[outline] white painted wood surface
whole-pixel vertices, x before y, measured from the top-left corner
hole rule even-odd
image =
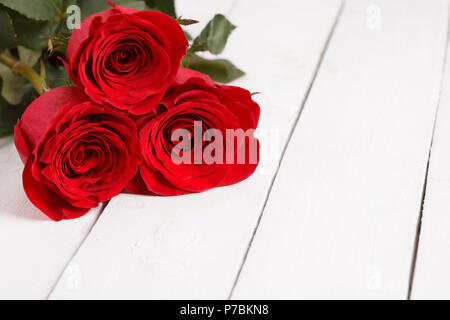
[[[121,195],[113,199],[98,220],[99,208],[80,219],[55,223],[39,213],[26,198],[21,181],[22,165],[10,138],[0,139],[0,299],[25,298],[38,299],[121,298],[195,299],[254,298],[407,298],[427,165],[436,115],[437,120],[431,154],[412,294],[412,298],[450,298],[450,150],[450,61],[448,57],[443,84],[442,79],[449,19],[449,0],[347,0],[340,16],[340,0],[287,0],[280,2],[265,0],[176,0],[177,10],[183,17],[201,20],[199,24],[187,28],[195,36],[215,13],[223,13],[237,26],[223,55],[248,73],[235,83],[262,94],[255,96],[262,110],[259,134],[262,145],[260,166],[252,177],[243,183],[198,194],[172,198]],[[278,164],[306,96],[307,101],[279,169]],[[325,45],[332,32],[331,43]]]
[[[448,1],[388,0],[373,1],[348,0],[325,56],[324,62],[284,158],[254,241],[232,298],[358,298],[406,298],[417,223],[432,131],[438,99],[446,43],[448,19]],[[377,29],[370,14],[374,9],[380,13],[380,22]]]
[[[264,0],[241,0],[234,4],[231,11],[226,14],[238,27],[234,32],[224,55],[246,71],[248,75],[237,82],[252,91],[262,92],[256,99],[260,102],[262,113],[260,132],[264,162],[250,179],[237,185],[213,190],[200,194],[171,198],[122,195],[111,201],[80,250],[68,266],[81,272],[80,287],[76,290],[66,285],[71,282],[72,274],[66,271],[51,295],[52,299],[81,298],[208,298],[228,298],[265,200],[283,148],[314,74],[323,49],[340,7],[340,1],[291,0],[281,3]],[[219,4],[211,1],[211,7]]]
[[[0,299],[46,299],[61,274],[64,270],[68,261],[74,254],[94,223],[100,208],[92,210],[82,219],[55,223],[42,214],[28,201],[22,186],[22,175],[23,165],[16,151],[11,137],[0,139],[0,166],[1,170],[0,191]]]
[[[70,275],[66,283],[67,287],[76,290],[79,285],[79,270],[66,265],[74,255],[96,221],[101,208],[94,209],[81,219],[70,221],[63,221],[56,223],[47,218],[28,201],[22,187],[22,175],[23,165],[16,151],[11,137],[0,139],[0,166],[1,170],[0,193],[0,299],[46,299],[64,270]],[[188,28],[195,36],[213,15],[217,10],[226,12],[232,7],[234,0],[222,0],[220,6],[210,6],[210,0],[180,0],[176,2],[179,11],[184,13],[185,18],[191,15],[200,19],[199,24]],[[195,7],[189,4],[195,2]]]
[[[415,274],[411,299],[450,299],[450,64],[449,51],[447,51],[446,70],[443,85],[443,89],[438,111],[433,143],[430,156],[429,171],[425,198]]]

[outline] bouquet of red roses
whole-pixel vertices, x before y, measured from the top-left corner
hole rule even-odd
[[[226,37],[234,27],[219,16],[190,45],[180,24],[190,24],[191,20],[175,19],[164,13],[150,10],[142,11],[111,4],[113,8],[88,16],[72,34],[65,49],[64,66],[75,86],[65,86],[48,90],[29,105],[15,127],[14,131],[16,147],[25,165],[23,173],[23,186],[31,202],[53,220],[70,219],[82,216],[101,202],[106,201],[124,191],[147,195],[172,196],[204,191],[211,188],[233,184],[249,177],[255,170],[259,160],[259,142],[253,135],[258,123],[260,111],[249,91],[239,87],[217,84],[209,76],[194,69],[199,58],[194,52],[210,47],[220,52],[221,42],[211,35],[215,27],[227,28]]]

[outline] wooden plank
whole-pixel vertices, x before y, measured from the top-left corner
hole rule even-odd
[[[350,0],[346,4],[312,91],[286,153],[249,254],[232,298],[336,298],[340,299],[393,298],[407,298],[409,274],[435,112],[437,106],[446,42],[448,18],[448,1],[372,0],[368,1]]]
[[[100,208],[92,210],[81,219],[56,223],[50,220],[31,204],[26,196],[22,186],[22,174],[23,166],[12,141],[12,137],[0,139],[0,166],[2,170],[0,185],[0,251],[1,255],[0,262],[0,299],[46,299],[67,263],[74,254],[96,220]]]
[[[52,222],[44,216],[28,201],[22,187],[21,176],[23,166],[12,143],[12,138],[0,139],[0,165],[2,169],[2,179],[0,183],[0,191],[2,196],[0,200],[0,250],[1,254],[0,273],[0,299],[46,299],[65,267],[89,232],[96,220],[101,208],[96,208],[83,218],[74,221]],[[205,5],[210,0],[196,0],[195,2],[183,0],[177,2],[178,11],[189,15],[200,12],[199,16],[203,18],[198,25],[189,27],[195,36],[218,10],[229,10],[235,0],[224,0],[220,5],[210,6]],[[70,276],[66,283],[67,288],[77,288],[79,275],[77,268],[69,267],[68,271]]]
[[[247,75],[238,82],[253,91],[264,92],[254,97],[261,104],[262,114],[260,132],[264,160],[255,174],[244,183],[199,194],[173,198],[145,197],[122,195],[112,200],[85,243],[70,264],[82,271],[83,280],[80,291],[68,290],[65,285],[68,274],[64,275],[50,298],[208,298],[227,298],[233,285],[269,189],[283,148],[314,74],[323,49],[340,7],[340,1],[291,0],[283,2],[282,7],[275,1],[247,0],[236,3],[229,17],[238,27],[234,32],[224,55],[246,71]]]
[[[439,105],[433,142],[430,155],[430,159],[423,213],[419,242],[416,266],[411,295],[412,299],[450,299],[450,172],[450,57],[450,52],[447,48],[446,67],[442,94]]]

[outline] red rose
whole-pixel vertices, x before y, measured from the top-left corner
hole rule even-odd
[[[133,121],[110,107],[103,107],[79,98],[76,87],[60,87],[47,92],[33,102],[27,109],[15,128],[15,141],[16,147],[25,165],[23,176],[23,183],[25,191],[32,203],[53,220],[70,219],[84,215],[91,208],[96,207],[98,203],[110,199],[121,192],[128,181],[136,174],[141,158],[141,154],[136,127]]]
[[[252,100],[251,95],[247,90],[237,87],[215,84],[208,76],[192,70],[181,69],[161,102],[161,112],[155,116],[149,116],[137,121],[140,128],[140,139],[144,160],[139,173],[127,186],[127,190],[134,193],[171,196],[203,191],[211,188],[233,184],[245,179],[253,173],[257,166],[259,158],[259,143],[252,133],[257,126],[260,112],[259,106]],[[248,134],[236,138],[233,133],[239,132]],[[182,142],[175,141],[184,135]]]
[[[144,114],[155,111],[159,102],[176,75],[182,58],[186,53],[188,43],[183,31],[177,22],[168,15],[154,11],[140,11],[115,5],[114,8],[91,16],[83,21],[78,29],[73,32],[66,51],[66,69],[74,83],[95,102],[102,105],[109,104],[122,110],[126,110],[133,114]]]

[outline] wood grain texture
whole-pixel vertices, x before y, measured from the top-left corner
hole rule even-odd
[[[238,1],[227,15],[237,26],[223,55],[245,70],[248,74],[237,82],[252,91],[263,92],[254,98],[261,104],[262,114],[259,131],[262,147],[262,162],[257,172],[245,182],[229,187],[213,190],[200,194],[169,198],[122,195],[112,200],[85,243],[70,264],[81,271],[82,279],[80,290],[68,290],[65,283],[70,276],[66,271],[50,298],[168,298],[211,299],[228,297],[264,203],[282,151],[314,74],[323,49],[340,7],[341,1],[289,0],[282,4],[267,0]],[[208,1],[212,7],[217,2]]]
[[[450,182],[450,63],[449,52],[447,48],[446,67],[442,94],[437,115],[435,132],[430,155],[429,172],[427,183],[417,257],[415,274],[412,289],[412,299],[450,299]]]
[[[0,299],[45,299],[52,289],[66,265],[88,233],[98,214],[99,209],[92,210],[83,218],[70,221],[55,222],[50,220],[31,204],[27,198],[22,186],[22,175],[23,165],[18,155],[11,138],[0,138],[0,166],[1,170],[0,195]]]
[[[314,86],[286,153],[244,268],[232,298],[284,298],[288,299],[311,298],[369,298],[407,298],[409,274],[435,113],[438,101],[447,34],[448,14],[448,1],[432,1],[350,0],[347,1]],[[373,16],[378,11],[378,18]]]

